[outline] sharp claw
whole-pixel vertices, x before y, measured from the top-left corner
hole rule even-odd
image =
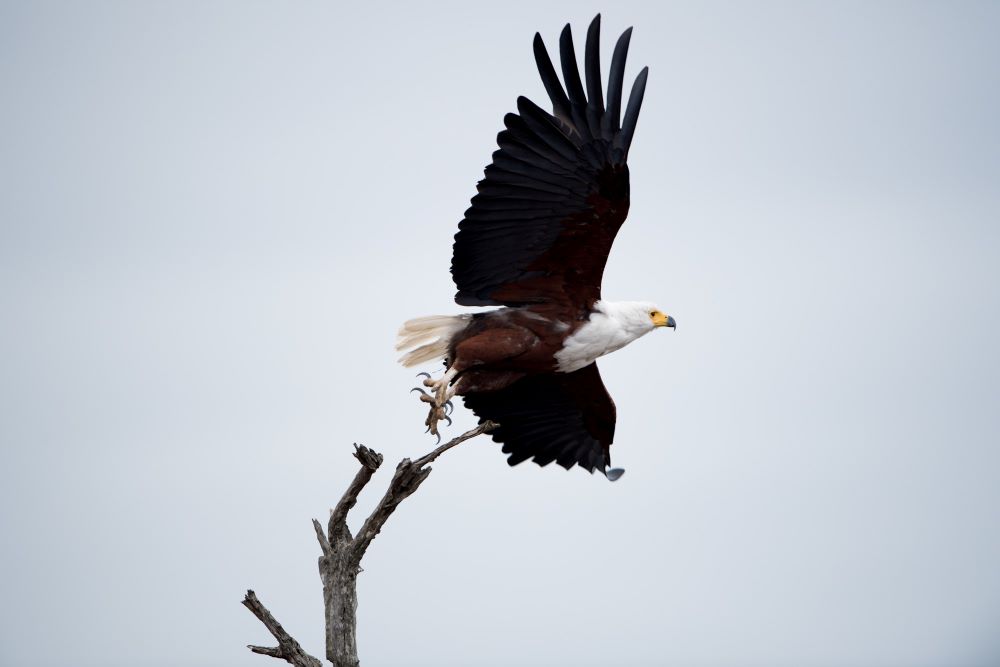
[[[415,387],[411,389],[409,393],[413,393],[415,391],[420,393],[424,395],[429,395],[423,388],[419,387]]]
[[[437,437],[436,446],[440,444],[441,438],[440,432],[439,434],[438,432]]]
[[[454,410],[454,406],[453,401],[449,400],[445,402],[444,406],[446,409],[446,414],[451,414]]]
[[[428,423],[426,430],[425,429],[425,434],[430,432],[431,427],[430,426]]]
[[[452,424],[452,419],[448,416],[446,415],[442,418],[446,421],[448,426],[450,427]]]
[[[431,377],[430,373],[425,372],[421,372],[416,375],[416,377],[420,377],[422,376],[428,379],[432,378]]]

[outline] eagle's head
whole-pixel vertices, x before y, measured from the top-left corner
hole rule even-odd
[[[657,328],[664,327],[676,328],[676,323],[673,317],[667,315],[655,305],[649,302],[616,302],[602,301],[597,303],[595,310],[602,312],[619,325],[626,332],[630,339],[636,339]]]
[[[652,306],[648,311],[648,315],[652,323],[654,328],[661,327],[668,327],[676,330],[676,323],[673,317],[666,315],[660,310]]]

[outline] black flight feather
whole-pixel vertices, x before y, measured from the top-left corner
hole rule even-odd
[[[557,76],[540,34],[536,33],[534,38],[533,47],[537,67],[545,88],[553,105],[553,113],[557,118],[561,118],[569,122],[571,119],[569,111],[569,101]]]
[[[577,133],[581,139],[588,139],[592,136],[587,126],[586,113],[587,98],[584,92],[577,64],[570,25],[566,24],[560,36],[560,55],[563,77],[565,81],[573,118],[573,123]]]
[[[607,98],[607,110],[602,124],[603,135],[606,140],[611,141],[620,128],[620,111],[625,65],[632,29],[630,27],[620,36],[613,53],[609,79]]]
[[[599,45],[600,31],[600,14],[598,14],[591,23],[588,29],[585,54],[585,70],[588,98],[588,106],[596,111],[596,116],[600,116],[604,111],[602,82],[601,78]],[[598,128],[592,126],[591,130],[592,136],[598,136]]]
[[[622,126],[622,131],[620,137],[621,147],[627,155],[636,126],[647,80],[648,72],[648,67],[644,67],[636,79],[631,90],[628,104]]]

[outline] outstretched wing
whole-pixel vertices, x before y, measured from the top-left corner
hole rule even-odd
[[[648,68],[642,69],[632,88],[623,122],[620,118],[623,78],[631,28],[620,36],[612,57],[606,109],[603,102],[599,55],[599,14],[588,29],[584,69],[587,90],[585,94],[577,66],[570,27],[567,23],[560,37],[560,53],[565,89],[560,82],[539,34],[535,36],[534,51],[538,69],[553,106],[552,115],[522,96],[517,99],[518,113],[505,116],[506,129],[498,134],[498,147],[455,237],[452,272],[457,287],[456,302],[462,305],[520,305],[555,302],[587,310],[600,296],[601,279],[611,245],[629,210],[629,179],[626,161],[645,87]]]
[[[509,454],[508,463],[514,465],[531,458],[542,467],[554,461],[567,469],[576,464],[592,472],[595,468],[604,472],[610,464],[609,448],[612,443],[616,419],[615,406],[603,384],[595,362],[572,373],[551,373],[526,376],[503,390],[470,394],[463,397],[465,405],[480,417],[480,423],[490,419],[500,425],[492,433],[493,441],[504,443],[503,452]]]

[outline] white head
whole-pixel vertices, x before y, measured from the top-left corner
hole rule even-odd
[[[603,300],[595,304],[595,309],[605,313],[608,317],[616,321],[632,339],[636,339],[660,327],[676,328],[676,324],[673,318],[665,314],[651,302],[611,302]]]

